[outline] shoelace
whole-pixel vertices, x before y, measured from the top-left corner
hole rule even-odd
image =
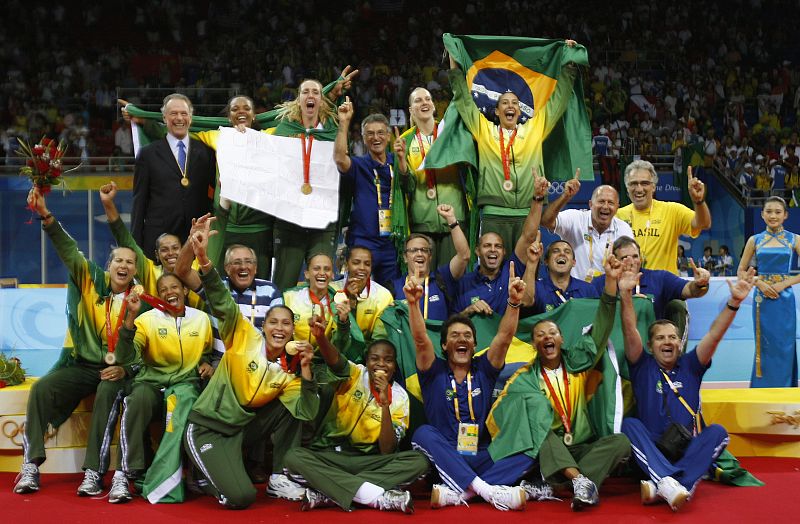
[[[15,486],[19,481],[23,480],[27,480],[29,481],[34,480],[38,472],[38,468],[34,464],[28,463],[23,463],[21,470],[15,478],[14,482]]]
[[[539,486],[531,484],[528,484],[526,490],[531,494],[533,499],[539,501],[551,500],[554,501],[561,501],[562,499],[555,497],[552,487],[548,485]]]

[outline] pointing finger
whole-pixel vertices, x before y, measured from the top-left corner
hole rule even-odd
[[[394,126],[393,128],[395,136],[395,138],[400,138],[400,134],[398,129],[397,126]]]
[[[515,271],[515,265],[513,261],[510,261],[509,271],[510,273],[510,279],[512,280],[516,278]]]
[[[692,166],[687,166],[687,176],[689,181],[691,181],[693,178],[692,170]]]
[[[579,169],[581,168],[576,168],[575,174],[574,175],[574,179],[577,180],[579,179],[581,170]]]

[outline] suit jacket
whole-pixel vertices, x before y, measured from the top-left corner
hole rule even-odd
[[[182,175],[167,140],[163,138],[142,148],[136,158],[133,188],[132,235],[147,256],[154,258],[155,244],[157,237],[163,233],[176,234],[184,243],[190,230],[192,218],[196,218],[212,211],[212,203],[216,172],[216,163],[214,151],[198,140],[191,139],[186,166],[186,173],[191,185],[184,188],[181,184]]]

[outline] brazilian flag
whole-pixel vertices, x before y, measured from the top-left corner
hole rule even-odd
[[[555,90],[562,68],[571,63],[581,66],[588,66],[588,52],[583,46],[568,47],[563,40],[511,37],[453,35],[445,32],[443,39],[446,50],[466,71],[466,79],[476,105],[489,120],[494,119],[494,110],[499,96],[510,90],[519,96],[521,113],[520,124],[532,117],[535,112],[543,111]],[[569,105],[561,120],[543,143],[544,170],[555,177],[571,178],[576,168],[581,168],[581,180],[593,180],[591,130],[585,105],[581,76],[577,75]],[[477,159],[472,137],[458,114],[455,105],[450,104],[440,124],[439,137],[426,157],[426,166],[439,169],[462,161],[477,168]]]

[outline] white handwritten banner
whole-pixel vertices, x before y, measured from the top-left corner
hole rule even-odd
[[[220,172],[221,196],[303,227],[321,229],[338,219],[339,185],[339,174],[333,159],[333,142],[314,140],[310,160],[310,184],[313,190],[307,195],[300,190],[303,183],[303,141],[298,138],[276,136],[249,129],[244,134],[232,128],[221,128],[217,144],[217,160]]]

